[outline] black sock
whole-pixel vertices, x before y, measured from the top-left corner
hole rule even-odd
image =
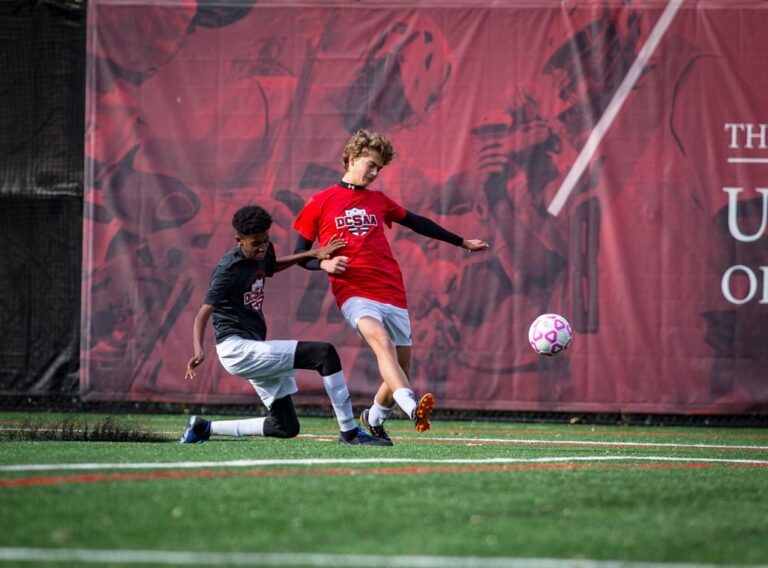
[[[357,427],[354,427],[356,428],[346,431],[341,431],[341,435],[344,440],[349,441],[350,441],[358,436]]]

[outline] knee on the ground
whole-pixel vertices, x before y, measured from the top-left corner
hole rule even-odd
[[[264,432],[266,436],[280,438],[284,439],[297,437],[300,432],[300,423],[296,420],[292,420],[281,422],[279,422],[269,417],[265,423]]]

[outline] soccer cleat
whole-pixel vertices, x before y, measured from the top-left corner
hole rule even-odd
[[[371,425],[368,420],[369,409],[364,409],[360,416],[360,420],[364,428],[368,430],[373,437],[391,442],[391,439],[383,425],[375,426]]]
[[[417,432],[425,432],[431,428],[429,417],[433,410],[435,405],[435,397],[430,393],[426,393],[420,400],[411,417],[415,425]]]
[[[178,442],[180,444],[199,444],[208,440],[210,436],[211,422],[198,416],[191,416],[183,433]]]
[[[386,440],[375,437],[368,434],[360,428],[358,426],[357,432],[357,436],[349,440],[344,439],[344,437],[340,435],[339,442],[340,445],[360,445],[383,446],[392,446],[393,444],[390,440]]]

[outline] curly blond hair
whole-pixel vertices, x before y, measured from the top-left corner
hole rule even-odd
[[[388,138],[382,134],[369,131],[364,129],[360,129],[349,139],[344,149],[343,160],[344,170],[347,171],[350,158],[355,158],[365,155],[368,151],[373,150],[378,152],[382,159],[382,166],[385,166],[391,162],[395,153],[392,145]]]

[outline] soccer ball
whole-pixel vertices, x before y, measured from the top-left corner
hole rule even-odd
[[[542,355],[549,356],[558,355],[568,348],[572,340],[573,336],[571,325],[563,316],[558,314],[549,313],[543,314],[536,318],[529,328],[529,342],[534,351]]]

